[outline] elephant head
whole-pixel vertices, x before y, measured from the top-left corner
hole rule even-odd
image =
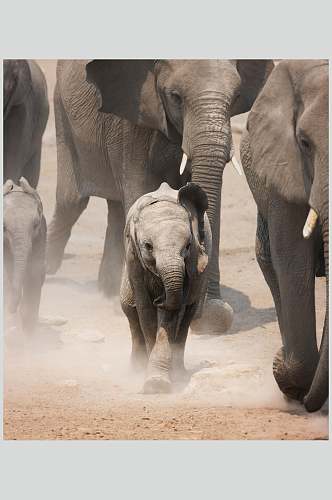
[[[10,273],[11,288],[10,305],[10,312],[15,313],[20,302],[24,277],[29,257],[33,249],[33,245],[37,238],[39,237],[43,221],[43,212],[41,200],[37,192],[31,187],[26,179],[22,177],[19,182],[19,186],[15,185],[12,180],[7,180],[4,185],[3,192],[4,199],[3,202],[4,213],[3,220],[3,230],[4,250],[6,271]]]
[[[30,69],[26,60],[3,60],[3,116],[5,121],[11,108],[23,102],[27,93],[31,91],[32,86]]]
[[[307,207],[309,212],[307,220],[303,219],[303,238],[310,238],[312,232],[321,241],[324,248],[325,273],[327,278],[327,307],[319,360],[315,375],[308,393],[304,399],[304,403],[309,412],[320,408],[328,396],[328,281],[329,264],[328,243],[329,238],[328,219],[328,87],[329,68],[327,60],[309,60],[307,61],[283,61],[273,71],[261,94],[256,101],[248,119],[248,129],[250,136],[252,162],[255,166],[255,173],[266,187],[266,193],[276,193],[290,203]],[[265,140],[267,134],[269,139]]]
[[[157,191],[143,196],[136,202],[128,213],[127,224],[125,232],[143,269],[152,274],[159,284],[162,292],[154,301],[154,305],[167,310],[179,310],[183,305],[193,300],[189,293],[188,283],[193,284],[193,280],[201,277],[207,267],[211,245],[211,238],[209,225],[205,212],[208,206],[206,194],[199,186],[193,183],[189,183],[178,191],[172,189],[164,182]]]
[[[210,271],[209,289],[211,296],[220,297],[219,284],[219,237],[220,203],[223,168],[230,158],[231,150],[231,135],[230,120],[231,116],[248,111],[265,82],[273,67],[273,62],[263,60],[95,60],[87,64],[87,80],[91,82],[99,89],[102,100],[101,111],[116,115],[140,126],[160,131],[172,142],[177,143],[191,163],[192,173],[191,180],[202,188],[207,194],[209,205],[208,214],[214,240]]]

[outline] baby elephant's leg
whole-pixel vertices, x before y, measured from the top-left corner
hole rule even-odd
[[[23,293],[20,311],[23,331],[28,334],[33,334],[38,323],[40,302],[41,296],[41,292],[45,277],[45,270],[32,266],[27,275],[23,287]]]
[[[176,326],[178,321],[178,313],[174,311],[167,311],[159,309],[158,312],[158,329],[155,344],[150,354],[148,366],[147,375],[144,386],[144,393],[167,393],[171,391],[170,371],[172,363],[172,352],[171,343],[173,343],[176,330]]]
[[[132,368],[136,371],[140,371],[146,368],[148,358],[144,336],[140,324],[132,290],[125,270],[122,280],[120,294],[121,307],[127,318],[129,323],[132,339],[132,345],[131,362]]]
[[[171,346],[172,348],[172,358],[171,377],[173,381],[186,380],[190,379],[190,375],[187,371],[184,364],[184,356],[185,346],[188,334],[189,327],[192,320],[195,314],[196,314],[197,304],[193,304],[185,307],[185,311],[183,316],[174,341]]]

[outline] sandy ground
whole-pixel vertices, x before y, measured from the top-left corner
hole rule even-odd
[[[18,330],[6,331],[4,421],[4,439],[328,439],[328,417],[325,411],[312,415],[307,414],[299,404],[286,401],[278,390],[272,375],[272,358],[281,343],[272,299],[254,257],[256,209],[244,177],[239,175],[228,165],[225,170],[222,203],[221,268],[224,297],[235,310],[234,323],[229,333],[220,337],[189,335],[186,352],[186,365],[196,371],[187,386],[178,387],[169,395],[141,395],[142,378],[131,373],[129,365],[130,343],[129,328],[117,301],[110,302],[98,293],[96,279],[102,252],[106,221],[106,201],[92,198],[88,207],[75,227],[61,268],[57,275],[48,277],[44,286],[40,313],[42,317],[64,317],[68,322],[58,326],[42,325],[32,348],[25,346]],[[56,153],[53,109],[50,117],[44,140],[41,177],[39,188],[48,222],[54,206],[56,179]],[[319,327],[323,320],[325,301],[323,280],[317,280],[317,316]],[[51,98],[55,79],[55,61],[39,61],[47,77]],[[246,115],[234,119],[233,135],[238,154],[239,131],[245,122]]]

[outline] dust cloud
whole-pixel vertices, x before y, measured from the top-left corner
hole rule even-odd
[[[254,252],[256,208],[244,178],[226,166],[223,183],[221,253],[222,296],[234,308],[234,320],[231,330],[223,336],[195,335],[189,333],[184,362],[192,374],[188,384],[175,386],[173,393],[166,395],[146,395],[141,393],[144,375],[133,373],[130,367],[131,338],[128,324],[117,299],[108,300],[99,293],[97,282],[98,270],[102,255],[107,217],[107,205],[105,200],[93,198],[73,229],[61,267],[55,276],[47,276],[43,289],[40,311],[41,322],[33,339],[23,339],[19,326],[11,323],[5,333],[5,390],[4,394],[5,436],[22,438],[82,438],[76,431],[77,421],[85,428],[99,417],[98,436],[108,435],[122,438],[182,438],[246,438],[241,429],[251,423],[249,437],[280,439],[287,432],[296,439],[311,439],[317,435],[324,438],[328,435],[328,419],[324,411],[309,416],[300,404],[287,401],[279,391],[272,374],[272,360],[281,343],[272,297],[256,262]],[[55,202],[56,174],[56,151],[53,106],[44,140],[41,175],[38,189],[43,202],[46,219],[50,223]],[[319,278],[316,290],[316,304],[318,328],[322,325],[325,312],[325,282]],[[55,61],[40,61],[49,83],[49,94],[51,98],[55,80]],[[240,134],[247,116],[241,115],[233,137],[237,156]],[[111,425],[110,410],[119,407],[119,418]],[[149,434],[144,422],[147,418],[155,430]],[[177,410],[178,424],[170,424]],[[194,420],[197,413],[197,427]]]

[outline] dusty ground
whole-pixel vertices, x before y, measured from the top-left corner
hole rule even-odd
[[[236,314],[230,333],[220,337],[189,335],[186,354],[187,367],[197,370],[186,387],[178,387],[171,395],[147,396],[140,393],[142,379],[132,374],[129,368],[130,339],[128,326],[117,302],[110,302],[98,294],[96,279],[102,252],[106,220],[106,201],[93,198],[73,231],[62,267],[56,276],[47,278],[43,291],[41,317],[62,316],[68,321],[60,326],[41,326],[34,347],[23,347],[19,332],[13,329],[6,334],[4,418],[4,439],[328,439],[328,416],[323,412],[313,415],[306,414],[299,404],[287,402],[279,392],[271,373],[273,355],[281,344],[272,299],[254,257],[254,246],[256,210],[244,177],[240,177],[227,165],[224,176],[222,219],[221,265],[225,299],[231,304]],[[56,178],[56,154],[53,110],[44,138],[42,172],[39,188],[43,200],[46,217],[50,220],[54,205]],[[317,323],[322,324],[325,303],[323,280],[317,281]],[[48,80],[50,97],[52,95],[55,76],[54,61],[40,61]],[[234,138],[237,148],[240,136],[239,130],[247,117],[240,117],[235,120]],[[79,339],[78,334],[100,333],[100,342]]]

